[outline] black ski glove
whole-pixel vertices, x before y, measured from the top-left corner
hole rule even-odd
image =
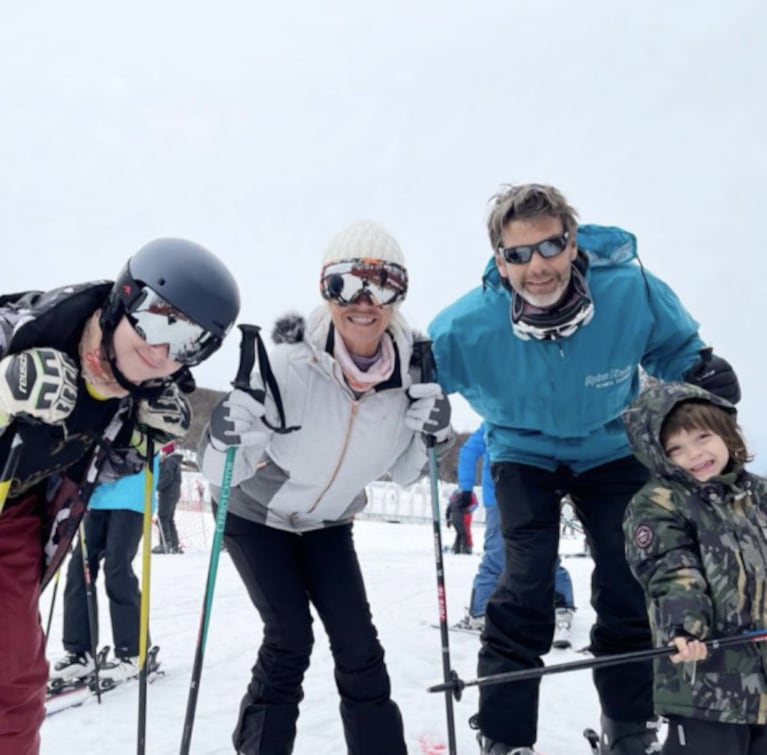
[[[472,491],[461,491],[456,494],[456,502],[460,510],[464,511],[468,509],[473,505],[474,501],[474,496]]]
[[[683,376],[685,382],[698,386],[734,404],[738,403],[741,397],[738,379],[731,365],[724,359],[713,354],[713,347],[706,347],[699,350],[700,358]]]

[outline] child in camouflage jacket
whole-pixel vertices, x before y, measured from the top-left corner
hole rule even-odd
[[[662,751],[666,755],[761,755],[767,753],[767,649],[763,643],[746,643],[708,654],[704,641],[766,628],[767,618],[767,481],[744,470],[744,465],[750,458],[736,422],[736,410],[730,403],[694,386],[680,383],[661,383],[642,393],[623,415],[635,455],[653,472],[653,478],[634,496],[624,519],[627,558],[633,572],[645,590],[656,645],[675,644],[677,653],[654,661],[654,699],[656,711],[669,719],[668,737]]]

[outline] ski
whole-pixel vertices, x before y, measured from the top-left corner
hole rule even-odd
[[[482,631],[473,629],[459,625],[451,625],[447,627],[449,631],[472,635],[479,637]],[[430,626],[433,628],[440,629],[440,624],[431,624]]]
[[[48,692],[45,703],[46,718],[66,710],[81,706],[97,696],[94,677],[91,675],[82,681],[58,686]],[[99,666],[99,694],[103,694],[138,681],[138,676],[120,680],[116,680],[109,677],[110,663],[106,662]],[[157,679],[165,675],[165,671],[159,668],[160,664],[157,660],[158,646],[153,646],[147,654],[148,683],[153,683]],[[101,664],[109,650],[108,646],[99,651],[99,658]],[[110,665],[113,669],[115,664]]]
[[[448,747],[446,743],[438,739],[426,736],[420,736],[417,741],[421,749],[420,751],[421,755],[448,755]]]
[[[64,681],[55,678],[49,680],[47,689],[46,702],[51,699],[63,695],[69,695],[78,690],[89,689],[93,683],[95,678],[95,672],[91,672],[84,676],[70,681]],[[99,670],[106,665],[108,655],[110,650],[110,646],[104,646],[98,652],[96,658],[96,665]]]
[[[88,686],[68,686],[68,687],[54,694],[48,695],[45,702],[45,716],[50,717],[65,710],[81,706],[95,695]]]
[[[588,654],[588,648],[575,650],[572,646],[571,640],[561,633],[552,641],[552,648],[558,650],[567,650],[572,649],[574,652]],[[481,630],[472,629],[458,624],[448,626],[448,631],[471,635],[479,638],[481,635]],[[433,623],[429,625],[433,628],[439,629],[440,625]]]

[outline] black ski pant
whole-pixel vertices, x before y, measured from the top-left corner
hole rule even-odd
[[[554,632],[554,589],[559,540],[560,500],[565,493],[570,493],[588,539],[595,564],[591,587],[591,603],[597,615],[591,634],[591,651],[596,655],[617,654],[650,648],[652,644],[643,591],[629,570],[625,557],[622,522],[627,503],[648,477],[646,469],[632,456],[575,475],[565,466],[552,471],[510,462],[493,463],[492,469],[505,549],[505,568],[485,611],[486,622],[478,664],[479,677],[542,666],[541,656],[549,652]],[[516,747],[534,745],[537,737],[538,698],[540,679],[480,687],[479,727],[489,739]],[[650,661],[594,670],[594,680],[604,714],[616,721],[650,720],[653,716],[652,673]]]
[[[767,755],[767,726],[756,725],[724,723],[677,717],[668,717],[668,735],[662,750],[662,755]]]
[[[105,510],[95,509],[88,512],[83,520],[91,579],[95,587],[101,561],[103,560],[104,580],[109,603],[115,656],[123,657],[136,657],[139,652],[140,609],[141,597],[138,580],[132,566],[142,534],[143,514],[129,510]],[[92,648],[81,546],[78,538],[75,544],[67,573],[64,601],[63,645],[67,651],[77,653],[90,652]],[[95,638],[98,645],[98,625]]]
[[[299,534],[278,530],[228,514],[224,533],[227,549],[263,621],[263,640],[241,708],[233,740],[237,752],[246,755],[287,755],[293,751],[304,674],[309,665],[313,642],[311,601],[326,629],[335,664],[335,681],[341,700],[340,709],[348,752],[352,755],[406,755],[401,713],[390,697],[390,682],[372,618],[354,546],[351,523]]]
[[[171,551],[176,550],[179,546],[178,532],[174,520],[176,507],[180,496],[179,492],[174,490],[166,492],[162,491],[158,491],[158,500],[157,515],[158,521],[161,531],[162,543],[166,551]]]

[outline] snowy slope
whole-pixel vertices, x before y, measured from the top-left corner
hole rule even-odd
[[[410,753],[447,754],[437,746],[445,741],[445,696],[426,693],[425,688],[442,678],[439,632],[430,626],[437,618],[436,583],[431,525],[359,521],[354,530],[375,620],[385,648],[395,697],[403,712]],[[182,529],[192,541],[183,556],[155,556],[152,561],[151,620],[152,640],[161,646],[161,659],[168,675],[149,687],[147,752],[156,755],[178,752],[209,556],[199,536],[198,514],[183,513]],[[231,754],[230,734],[261,636],[261,624],[226,553],[221,558],[213,618],[210,630],[191,752],[195,755]],[[101,707],[92,702],[49,718],[43,728],[43,755],[107,753],[118,755],[136,752],[137,692],[135,688],[115,691],[104,697]],[[589,751],[580,733],[585,726],[598,724],[598,707],[588,671],[548,677],[543,682],[539,750],[546,755],[575,755]],[[328,644],[318,622],[313,660],[306,679],[295,754],[340,755],[345,752]],[[478,556],[445,554],[449,620],[458,621],[467,602]],[[592,612],[587,600],[591,563],[589,558],[568,558],[579,608],[574,621],[575,648],[587,644]],[[475,676],[478,639],[470,635],[450,633],[452,665],[464,680]],[[474,735],[465,722],[476,709],[476,688],[469,688],[456,706],[458,753],[476,754]],[[61,603],[59,599],[52,628],[48,657],[54,658],[60,653]],[[103,642],[111,642],[106,601],[101,587],[100,612]],[[552,651],[546,662],[558,662],[579,657],[572,651]],[[562,552],[580,551],[581,540],[562,540]],[[44,597],[41,608],[46,617],[50,591]],[[481,543],[482,529],[475,525],[475,539]]]

